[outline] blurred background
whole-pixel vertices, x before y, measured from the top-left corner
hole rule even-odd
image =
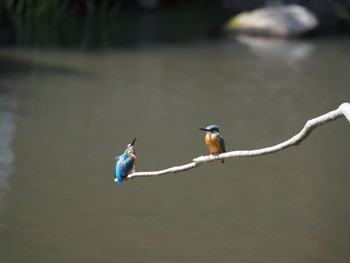
[[[115,1],[109,0],[1,0],[0,5],[0,262],[211,262],[349,262],[350,258],[349,123],[343,118],[316,129],[301,145],[267,156],[210,163],[183,173],[152,178],[138,178],[125,182],[119,189],[114,182],[114,157],[121,154],[129,142],[136,136],[137,171],[152,171],[188,163],[195,157],[208,154],[203,133],[197,129],[212,124],[219,125],[228,150],[245,150],[262,148],[282,142],[299,132],[307,120],[335,109],[343,102],[349,101],[350,35],[350,1],[342,0],[305,1],[163,0]],[[239,30],[230,27],[238,14],[260,8],[277,11],[291,4],[302,6],[318,20],[313,28],[292,37],[245,31],[239,23]],[[298,17],[287,17],[287,26],[300,25]]]

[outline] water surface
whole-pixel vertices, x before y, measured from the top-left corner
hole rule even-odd
[[[190,43],[177,46],[156,46],[144,49],[123,49],[83,52],[66,50],[0,49],[1,146],[0,201],[0,262],[279,262],[350,262],[349,155],[349,123],[343,118],[316,129],[302,145],[264,157],[228,160],[224,163],[210,163],[180,174],[130,180],[118,189],[113,180],[114,159],[134,137],[138,137],[136,144],[139,171],[157,170],[190,162],[193,158],[207,153],[203,133],[197,128],[211,124],[219,124],[228,150],[255,149],[273,145],[289,138],[298,132],[307,120],[337,108],[342,102],[349,101],[350,39],[343,39],[269,43],[242,39]]]

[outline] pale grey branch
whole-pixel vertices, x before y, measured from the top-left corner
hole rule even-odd
[[[282,150],[291,146],[296,146],[300,144],[307,137],[308,137],[315,128],[342,117],[345,116],[350,124],[350,103],[343,103],[337,109],[320,116],[307,121],[302,130],[297,134],[288,140],[276,145],[260,149],[252,150],[240,150],[227,152],[216,156],[211,156],[211,155],[194,158],[192,162],[184,165],[176,166],[162,170],[157,171],[143,172],[138,172],[128,175],[127,178],[129,179],[137,177],[145,177],[158,176],[173,173],[183,172],[194,168],[204,163],[211,162],[217,160],[241,157],[253,157],[270,154],[278,151]]]

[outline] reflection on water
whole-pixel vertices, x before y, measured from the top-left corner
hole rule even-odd
[[[207,153],[203,135],[197,128],[214,123],[220,125],[228,149],[253,149],[276,144],[292,136],[302,128],[306,120],[334,109],[349,99],[348,56],[349,40],[311,42],[312,51],[302,59],[295,60],[292,67],[287,60],[258,56],[247,47],[231,41],[196,43],[180,46],[161,46],[139,50],[109,50],[91,53],[85,53],[57,50],[1,50],[0,55],[8,61],[16,61],[10,73],[1,75],[1,85],[8,85],[17,93],[16,128],[9,150],[14,153],[13,174],[7,181],[10,186],[6,192],[6,209],[1,215],[0,262],[270,262],[348,262],[350,258],[348,244],[350,239],[349,178],[349,124],[342,119],[319,128],[300,146],[268,156],[250,159],[228,160],[225,164],[211,163],[184,173],[155,178],[130,180],[117,189],[113,180],[114,155],[120,153],[132,138],[137,137],[138,170],[155,170],[189,162],[193,158]]]
[[[262,56],[268,58],[280,60],[284,60],[290,64],[298,64],[297,61],[305,59],[309,56],[313,49],[313,43],[309,41],[297,40],[276,39],[270,38],[261,38],[246,36],[238,36],[236,39],[241,43],[248,46],[257,56]],[[296,61],[296,63],[293,62]]]
[[[0,214],[3,209],[3,204],[6,193],[8,189],[8,178],[12,173],[14,158],[13,152],[11,146],[15,130],[14,111],[16,107],[16,102],[14,94],[10,92],[3,91],[2,92],[0,88]],[[2,222],[0,220],[0,227]]]

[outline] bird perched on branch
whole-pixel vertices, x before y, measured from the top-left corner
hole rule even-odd
[[[218,154],[226,152],[224,139],[221,136],[219,132],[219,127],[216,125],[211,125],[204,128],[199,128],[200,130],[205,131],[206,131],[205,142],[211,155],[218,155]],[[224,159],[220,161],[224,164]]]
[[[136,139],[135,137],[134,139],[131,143],[127,145],[125,152],[120,156],[115,158],[117,161],[115,169],[115,180],[118,184],[118,186],[122,186],[122,180],[127,177],[127,175],[135,172],[136,158],[134,146]]]

